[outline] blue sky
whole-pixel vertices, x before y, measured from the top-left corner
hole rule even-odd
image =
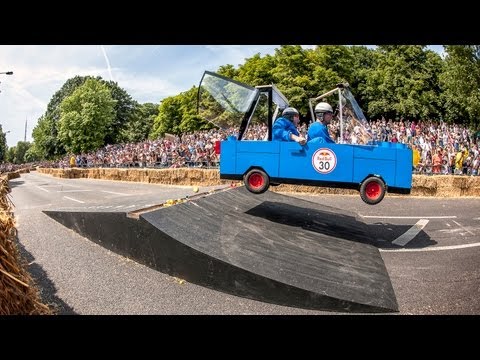
[[[24,140],[25,122],[27,121],[26,141],[32,141],[32,130],[36,126],[38,118],[45,113],[47,105],[53,95],[68,79],[78,75],[84,76],[88,75],[99,76],[107,80],[114,80],[137,101],[157,103],[164,98],[189,89],[198,83],[205,70],[216,71],[220,65],[231,64],[237,66],[256,53],[273,54],[278,45],[138,45],[118,45],[114,46],[92,45],[36,45],[26,46],[0,45],[0,72],[13,71],[13,75],[0,74],[0,123],[6,135],[7,145],[11,147]],[[433,50],[441,53],[442,46],[431,46]]]

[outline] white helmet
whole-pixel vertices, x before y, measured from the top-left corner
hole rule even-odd
[[[319,113],[332,112],[333,114],[333,109],[330,104],[329,104],[325,102],[319,102],[315,107],[315,113]]]
[[[287,108],[283,110],[282,115],[282,116],[286,116],[291,115],[291,116],[295,115],[299,115],[299,113],[295,108],[291,107],[287,107]]]

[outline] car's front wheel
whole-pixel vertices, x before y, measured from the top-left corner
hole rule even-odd
[[[368,177],[362,184],[360,188],[360,195],[362,200],[369,205],[373,205],[377,204],[382,201],[385,195],[386,191],[386,186],[384,182],[381,178],[377,177]]]
[[[244,182],[247,189],[251,192],[256,194],[260,194],[266,191],[269,187],[269,178],[267,174],[263,170],[257,169],[252,169],[244,175]]]

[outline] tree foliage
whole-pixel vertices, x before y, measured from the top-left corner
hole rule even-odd
[[[438,100],[438,77],[441,71],[441,65],[439,56],[425,50],[425,46],[393,45],[383,45],[378,47],[378,59],[376,68],[372,69],[367,77],[367,89],[368,113],[374,116],[385,115],[389,117],[427,118],[431,116],[438,116],[440,111]]]
[[[29,142],[20,141],[18,142],[17,142],[15,154],[14,163],[18,164],[22,164],[27,162],[26,158],[26,154],[30,147],[31,147],[31,143]]]
[[[112,97],[110,90],[105,84],[98,80],[94,79],[87,79],[84,84],[79,87],[68,97],[64,99],[60,105],[60,115],[58,136],[64,145],[66,150],[75,154],[95,150],[104,145],[104,140],[111,125],[115,117],[114,107],[116,102]]]
[[[159,106],[155,104],[151,103],[144,103],[136,106],[136,110],[124,127],[121,131],[120,138],[123,140],[119,142],[138,142],[143,141],[148,138],[153,126],[155,119],[159,112]]]
[[[75,77],[68,79],[57,92],[55,92],[47,106],[47,110],[43,116],[39,119],[37,124],[32,133],[32,136],[35,142],[36,153],[37,152],[47,159],[51,159],[59,156],[65,154],[65,148],[58,138],[58,122],[60,118],[60,105],[65,98],[69,96],[89,78],[94,78],[90,76],[75,76]]]
[[[132,134],[132,123],[138,120],[139,112],[138,114],[139,104],[135,101],[132,98],[124,89],[118,86],[118,83],[111,81],[104,81],[105,85],[110,89],[111,95],[115,103],[114,111],[115,115],[113,120],[108,127],[105,139],[105,144],[112,144],[121,143],[129,140],[122,135],[126,133],[126,128],[130,129],[129,135],[133,135],[133,138],[141,138],[142,136],[141,130],[138,134]]]
[[[7,147],[6,136],[4,132],[3,131],[1,124],[0,125],[0,162],[4,161],[6,159],[7,151]]]
[[[35,160],[30,160],[30,159],[27,155],[28,152],[32,145],[30,142],[19,141],[16,146],[10,147],[7,152],[5,157],[7,162],[18,164],[23,164],[27,162],[33,161]]]
[[[443,97],[445,109],[445,118],[450,121],[459,120],[476,128],[480,127],[479,121],[480,117],[480,45],[451,45],[445,47],[447,54],[445,61],[445,69],[440,78],[440,85],[443,91]]]
[[[162,137],[167,133],[178,135],[185,132],[191,132],[197,130],[209,129],[213,126],[206,122],[197,115],[197,100],[198,88],[194,86],[191,89],[178,95],[166,98],[162,102],[159,108],[159,112],[154,121],[153,127],[151,132],[149,138],[154,139]]]

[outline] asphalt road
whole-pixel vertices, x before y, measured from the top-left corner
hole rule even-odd
[[[125,182],[84,179],[61,179],[33,172],[10,181],[11,192],[21,249],[29,264],[30,272],[38,284],[43,299],[60,314],[214,314],[309,315],[329,313],[275,305],[233,296],[192,284],[156,271],[113,253],[66,228],[44,214],[42,210],[63,209],[69,211],[88,209],[95,211],[129,211],[162,203],[167,200],[196,195],[190,186],[167,186]],[[380,250],[393,285],[401,314],[480,314],[480,200],[476,198],[430,198],[387,196],[379,205],[371,206],[363,203],[359,196],[324,195],[320,196],[288,194],[314,202],[356,212],[359,218],[368,224],[374,243]],[[199,187],[202,192],[222,187]]]

